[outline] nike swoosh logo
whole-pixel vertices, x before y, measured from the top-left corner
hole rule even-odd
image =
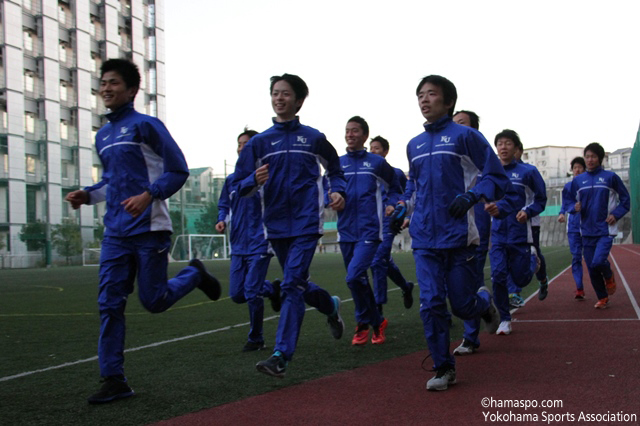
[[[348,165],[344,165],[341,167],[346,168],[347,168],[351,166],[349,163]]]
[[[282,140],[283,139],[276,141],[275,142],[271,142],[271,145],[275,145],[281,142]]]
[[[472,256],[466,259],[467,263],[468,262],[474,259],[475,258],[475,254],[474,256]]]
[[[161,249],[160,248],[157,252],[158,254],[162,253],[167,250],[166,246],[165,248]]]
[[[105,141],[111,136],[105,136],[107,137],[103,137],[102,140]]]
[[[415,148],[419,149],[427,143],[422,143],[424,144],[417,145],[417,147]]]

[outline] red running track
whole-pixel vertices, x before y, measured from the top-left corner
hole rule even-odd
[[[611,261],[618,287],[607,310],[593,309],[596,298],[585,271],[586,300],[580,302],[573,299],[575,288],[570,268],[551,281],[548,299],[542,302],[535,296],[514,313],[513,332],[510,336],[481,335],[482,346],[477,354],[457,359],[458,383],[445,392],[427,392],[425,382],[434,374],[421,369],[426,352],[421,352],[282,389],[165,421],[159,425],[415,425],[433,424],[448,425],[505,424],[572,424],[640,424],[640,309],[637,302],[640,295],[640,250],[638,245],[613,246]],[[492,406],[484,409],[487,399]],[[541,404],[556,406],[549,409]],[[615,417],[588,417],[604,415]]]

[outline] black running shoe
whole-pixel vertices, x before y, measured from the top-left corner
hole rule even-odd
[[[126,378],[122,379],[111,376],[103,379],[103,384],[99,391],[92,395],[88,399],[88,403],[93,404],[98,404],[110,402],[115,400],[129,397],[134,395],[134,392],[127,383]]]
[[[340,313],[341,305],[341,299],[337,296],[332,296],[335,308],[334,314],[327,317],[327,322],[330,328],[332,336],[336,339],[340,339],[344,332],[345,326],[342,318]]]
[[[221,295],[221,286],[218,280],[214,276],[209,273],[202,262],[198,259],[194,258],[189,262],[189,266],[195,267],[200,273],[201,280],[197,287],[205,293],[208,298],[214,301],[218,300]]]
[[[279,378],[283,378],[286,372],[287,362],[280,351],[276,351],[273,355],[266,360],[258,362],[256,365],[256,369],[260,372],[271,376]]]
[[[244,346],[242,350],[242,352],[250,352],[262,350],[266,349],[266,346],[264,342],[254,342],[248,341]]]
[[[540,282],[539,284],[539,288],[538,299],[541,301],[545,300],[548,295],[548,286],[549,288],[548,278],[545,278],[544,282]]]
[[[281,308],[281,281],[277,279],[272,282],[273,289],[273,293],[269,297],[273,311],[276,312],[280,312]]]
[[[412,293],[414,288],[414,283],[412,282],[407,282],[408,288],[408,290],[402,292],[403,297],[404,307],[409,310],[412,306],[414,301]]]

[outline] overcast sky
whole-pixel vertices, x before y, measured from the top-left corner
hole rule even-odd
[[[372,137],[379,134],[391,141],[391,153],[387,159],[394,166],[408,171],[405,148],[408,141],[423,130],[423,121],[414,91],[423,76],[437,73],[450,79],[458,89],[457,109],[475,110],[481,117],[480,131],[491,141],[504,127],[518,131],[526,148],[545,145],[582,146],[597,140],[609,151],[634,145],[640,119],[640,24],[640,2],[634,1],[408,1],[344,0],[338,1],[266,0],[165,0],[167,113],[166,124],[185,153],[190,168],[212,166],[215,174],[223,174],[225,159],[230,173],[236,160],[236,138],[246,124],[260,132],[270,127],[273,114],[269,93],[269,77],[287,72],[303,77],[311,91],[300,113],[301,122],[323,131],[341,156],[345,150],[344,131],[347,119],[357,114],[367,119]]]

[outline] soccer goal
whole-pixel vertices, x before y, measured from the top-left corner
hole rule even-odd
[[[84,248],[83,251],[82,258],[83,262],[83,266],[92,266],[99,265],[100,261],[100,254],[101,248]]]
[[[202,260],[224,259],[228,259],[228,255],[226,235],[222,234],[215,235],[205,234],[191,234],[187,235],[181,235],[177,236],[170,253],[172,261],[187,261],[194,258],[198,258]]]

